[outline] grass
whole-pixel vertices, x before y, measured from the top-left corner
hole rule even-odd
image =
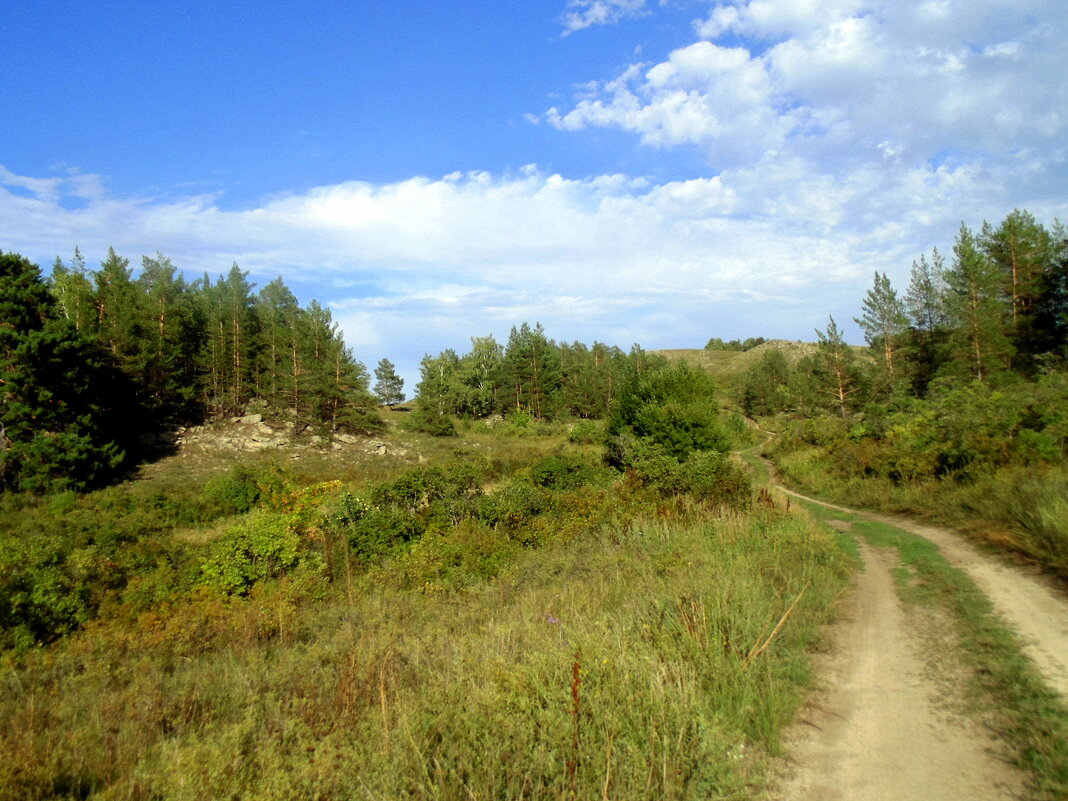
[[[496,579],[450,595],[392,589],[369,576],[357,586],[352,604],[336,598],[315,602],[293,585],[275,584],[242,602],[203,597],[160,627],[103,622],[4,671],[3,750],[10,755],[0,770],[0,797],[201,798],[670,798],[749,798],[762,776],[761,755],[776,751],[780,727],[791,719],[809,675],[806,656],[846,571],[832,540],[791,517],[671,523],[651,518],[584,540],[521,553]],[[802,600],[765,651],[742,664],[800,594]],[[205,633],[200,639],[186,636],[193,623]]]
[[[1041,466],[1009,466],[979,474],[967,481],[937,480],[897,483],[885,478],[855,474],[842,475],[841,465],[821,448],[807,447],[775,455],[776,465],[789,482],[821,498],[888,512],[912,514],[953,527],[983,545],[1020,556],[1068,582],[1068,474],[1063,465]]]
[[[400,798],[427,799],[513,798],[744,799],[759,793],[766,765],[809,682],[808,656],[851,567],[834,539],[776,504],[758,504],[751,513],[715,511],[688,499],[649,497],[623,480],[548,491],[549,505],[524,534],[472,520],[435,529],[369,564],[331,572],[330,559],[309,559],[251,585],[246,596],[228,596],[200,582],[197,565],[244,517],[230,513],[193,521],[180,510],[228,467],[209,452],[159,463],[135,483],[106,495],[52,500],[20,510],[21,523],[95,516],[103,503],[116,529],[155,514],[141,563],[130,562],[131,583],[108,594],[89,620],[48,647],[7,651],[0,667],[0,799]],[[478,454],[488,483],[505,489],[549,453],[590,454],[590,446],[566,445],[560,435],[507,438],[473,425],[447,441],[391,433],[406,455],[381,457],[355,449],[285,461],[287,480],[299,485],[332,481],[357,494],[420,463],[445,464],[459,448]],[[271,477],[276,469],[254,457],[249,470]],[[174,550],[173,564],[153,566],[151,555]],[[323,525],[309,525],[308,537],[332,537]]]
[[[925,539],[889,525],[806,502],[812,514],[820,520],[847,520],[853,525],[851,530],[875,547],[896,549],[902,566],[895,571],[899,593],[906,603],[935,607],[948,613],[954,622],[960,645],[960,655],[969,669],[972,699],[986,712],[992,715],[1001,734],[1016,750],[1020,766],[1032,777],[1034,798],[1052,801],[1068,797],[1068,709],[1061,698],[1046,685],[1031,662],[1023,655],[1020,642],[995,613],[990,601],[963,572],[949,564],[935,545]]]

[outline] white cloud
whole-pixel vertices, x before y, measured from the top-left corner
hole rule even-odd
[[[447,347],[465,348],[470,335],[505,335],[512,323],[541,320],[552,337],[648,346],[700,346],[710,335],[806,337],[831,314],[848,321],[877,269],[903,287],[911,260],[935,245],[947,251],[960,221],[998,220],[1014,207],[1028,208],[1042,221],[1068,217],[1068,150],[1065,146],[1068,60],[1060,45],[1068,36],[1059,0],[909,2],[905,0],[754,0],[716,4],[699,27],[702,38],[656,63],[635,64],[613,79],[583,85],[570,108],[552,108],[543,118],[563,131],[608,127],[632,132],[652,148],[699,147],[713,166],[704,177],[657,183],[639,176],[609,175],[569,178],[528,165],[505,175],[474,171],[381,184],[352,181],[269,198],[247,209],[227,209],[217,196],[201,195],[170,201],[115,196],[102,178],[64,168],[50,176],[22,176],[0,167],[0,248],[20,251],[44,264],[78,246],[92,262],[112,246],[132,260],[160,249],[191,274],[224,272],[235,259],[261,286],[278,274],[332,306],[358,356],[371,364],[385,354],[412,377],[420,355]]]
[[[673,52],[667,61],[646,69],[636,64],[616,79],[597,87],[565,114],[552,107],[546,115],[549,122],[560,129],[576,131],[591,127],[616,127],[639,134],[644,143],[661,148],[690,143],[706,147],[718,164],[750,160],[779,145],[795,123],[792,113],[780,110],[775,90],[765,66],[741,47],[722,47],[704,40]]]
[[[646,0],[570,0],[567,4],[568,10],[561,16],[561,22],[564,27],[564,35],[598,25],[616,24],[623,19],[632,18],[645,14]]]
[[[229,210],[214,197],[198,196],[171,203],[98,194],[73,209],[67,201],[85,182],[104,186],[95,176],[31,178],[0,170],[0,243],[47,266],[57,254],[67,256],[77,244],[92,264],[111,245],[137,265],[139,255],[162,250],[191,276],[223,273],[236,260],[261,287],[277,275],[332,307],[358,357],[371,364],[385,354],[413,378],[420,356],[447,347],[466,348],[469,336],[493,333],[503,338],[512,324],[541,320],[554,338],[657,347],[702,344],[710,335],[808,337],[829,311],[848,320],[876,269],[904,282],[909,261],[933,245],[947,246],[960,220],[996,219],[1015,203],[1031,208],[1042,220],[1065,214],[1065,203],[1044,197],[1043,171],[1034,172],[1035,195],[1007,198],[1008,168],[955,165],[857,169],[845,176],[814,172],[805,158],[779,153],[708,178],[660,183],[613,174],[573,180],[529,166],[507,176],[476,172],[382,184],[349,182],[267,199],[252,208]]]

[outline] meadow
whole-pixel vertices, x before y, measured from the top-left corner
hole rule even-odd
[[[34,569],[52,576],[56,604],[68,586],[92,585],[70,617],[55,609],[51,629],[9,634],[2,672],[0,798],[167,798],[749,798],[760,790],[767,764],[810,679],[808,659],[852,564],[828,531],[775,501],[753,504],[748,486],[735,498],[672,493],[603,467],[598,445],[570,442],[564,424],[523,435],[469,423],[458,440],[403,434],[406,458],[334,451],[287,461],[255,456],[235,465],[208,450],[157,462],[131,483],[85,495],[8,501],[4,536],[8,545],[34,527],[69,542],[38,558]],[[4,576],[8,615],[16,605],[15,565],[7,561]]]

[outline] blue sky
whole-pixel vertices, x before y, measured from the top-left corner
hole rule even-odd
[[[357,357],[371,368],[384,355],[398,364],[413,389],[419,357],[491,332],[503,341],[514,323],[541,321],[556,340],[699,348],[710,336],[810,338],[832,313],[859,342],[852,318],[877,269],[904,290],[911,261],[935,246],[947,251],[962,220],[974,226],[1022,206],[1047,223],[1068,217],[1068,18],[1062,0],[548,0],[516,3],[380,2],[80,3],[44,1],[4,5],[5,63],[0,80],[6,123],[0,142],[0,245],[48,266],[78,246],[94,266],[111,246],[134,263],[160,250],[192,276],[224,273],[235,260],[260,287],[280,274],[305,302],[315,297],[332,309]]]

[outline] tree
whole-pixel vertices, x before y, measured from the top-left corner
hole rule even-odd
[[[790,394],[789,388],[790,370],[785,355],[779,349],[772,349],[763,353],[761,360],[747,371],[743,387],[742,404],[746,415],[771,415],[788,408]]]
[[[858,371],[853,350],[845,341],[832,316],[825,331],[816,330],[818,341],[818,350],[815,356],[814,365],[817,382],[822,393],[831,396],[843,419],[847,415],[850,397],[859,390]]]
[[[1038,298],[1041,292],[1043,275],[1051,259],[1053,245],[1050,233],[1027,212],[1015,208],[996,229],[984,222],[979,242],[981,248],[999,275],[1002,295],[1008,304],[1009,325],[1012,337],[1017,346],[1028,341]]]
[[[121,405],[129,391],[118,371],[110,367],[103,353],[76,330],[72,322],[64,318],[37,267],[17,254],[0,254],[0,461],[0,490],[48,491],[58,489],[84,489],[98,485],[113,477],[125,462],[124,439],[137,432],[137,418]]]
[[[171,260],[158,252],[155,258],[142,257],[142,270],[135,283],[142,296],[140,307],[146,316],[146,324],[142,326],[144,340],[140,361],[141,373],[138,377],[157,416],[163,420],[190,422],[198,416],[199,377],[198,362],[203,336],[203,324],[189,288]]]
[[[386,405],[392,410],[393,406],[404,401],[405,395],[403,391],[404,381],[396,373],[394,364],[386,358],[382,358],[376,367],[374,372],[376,380],[374,391],[375,395],[382,404]]]
[[[84,332],[88,330],[94,316],[93,297],[93,287],[85,261],[79,249],[75,247],[71,264],[69,268],[57,257],[54,263],[50,283],[62,314],[71,321],[77,331]]]
[[[913,261],[909,287],[905,299],[909,325],[905,349],[911,369],[913,392],[922,396],[945,360],[945,344],[948,334],[948,315],[946,305],[946,291],[944,261],[938,249],[934,247],[930,263],[923,254],[918,262]]]
[[[607,460],[619,468],[628,466],[633,454],[647,447],[655,447],[674,459],[683,462],[692,452],[709,450],[723,452],[729,449],[729,440],[720,422],[714,382],[706,372],[685,363],[678,363],[652,370],[631,370],[622,384],[606,423]]]
[[[1063,359],[1068,358],[1068,228],[1058,221],[1052,228],[1053,247],[1049,265],[1043,276],[1041,290],[1034,309],[1031,346],[1035,355],[1049,355]]]
[[[559,352],[554,343],[546,337],[540,322],[533,327],[524,322],[519,328],[512,327],[502,363],[502,388],[501,399],[504,410],[526,411],[538,418],[552,418],[558,410],[563,377],[560,362]]]
[[[476,418],[486,417],[494,413],[497,407],[497,403],[503,356],[503,348],[497,343],[492,335],[471,338],[472,350],[460,359],[456,377],[461,389],[455,412],[461,415]]]
[[[885,273],[875,272],[873,288],[868,291],[862,303],[862,316],[854,319],[864,332],[866,341],[875,354],[884,382],[892,387],[901,371],[894,361],[907,326],[907,320],[905,306],[898,296]]]
[[[948,310],[952,329],[951,340],[957,363],[964,372],[981,382],[987,380],[993,372],[1007,368],[1014,350],[1004,330],[1004,306],[1001,300],[1001,288],[998,268],[980,249],[972,232],[962,223],[954,247],[954,259],[952,267],[946,273]]]

